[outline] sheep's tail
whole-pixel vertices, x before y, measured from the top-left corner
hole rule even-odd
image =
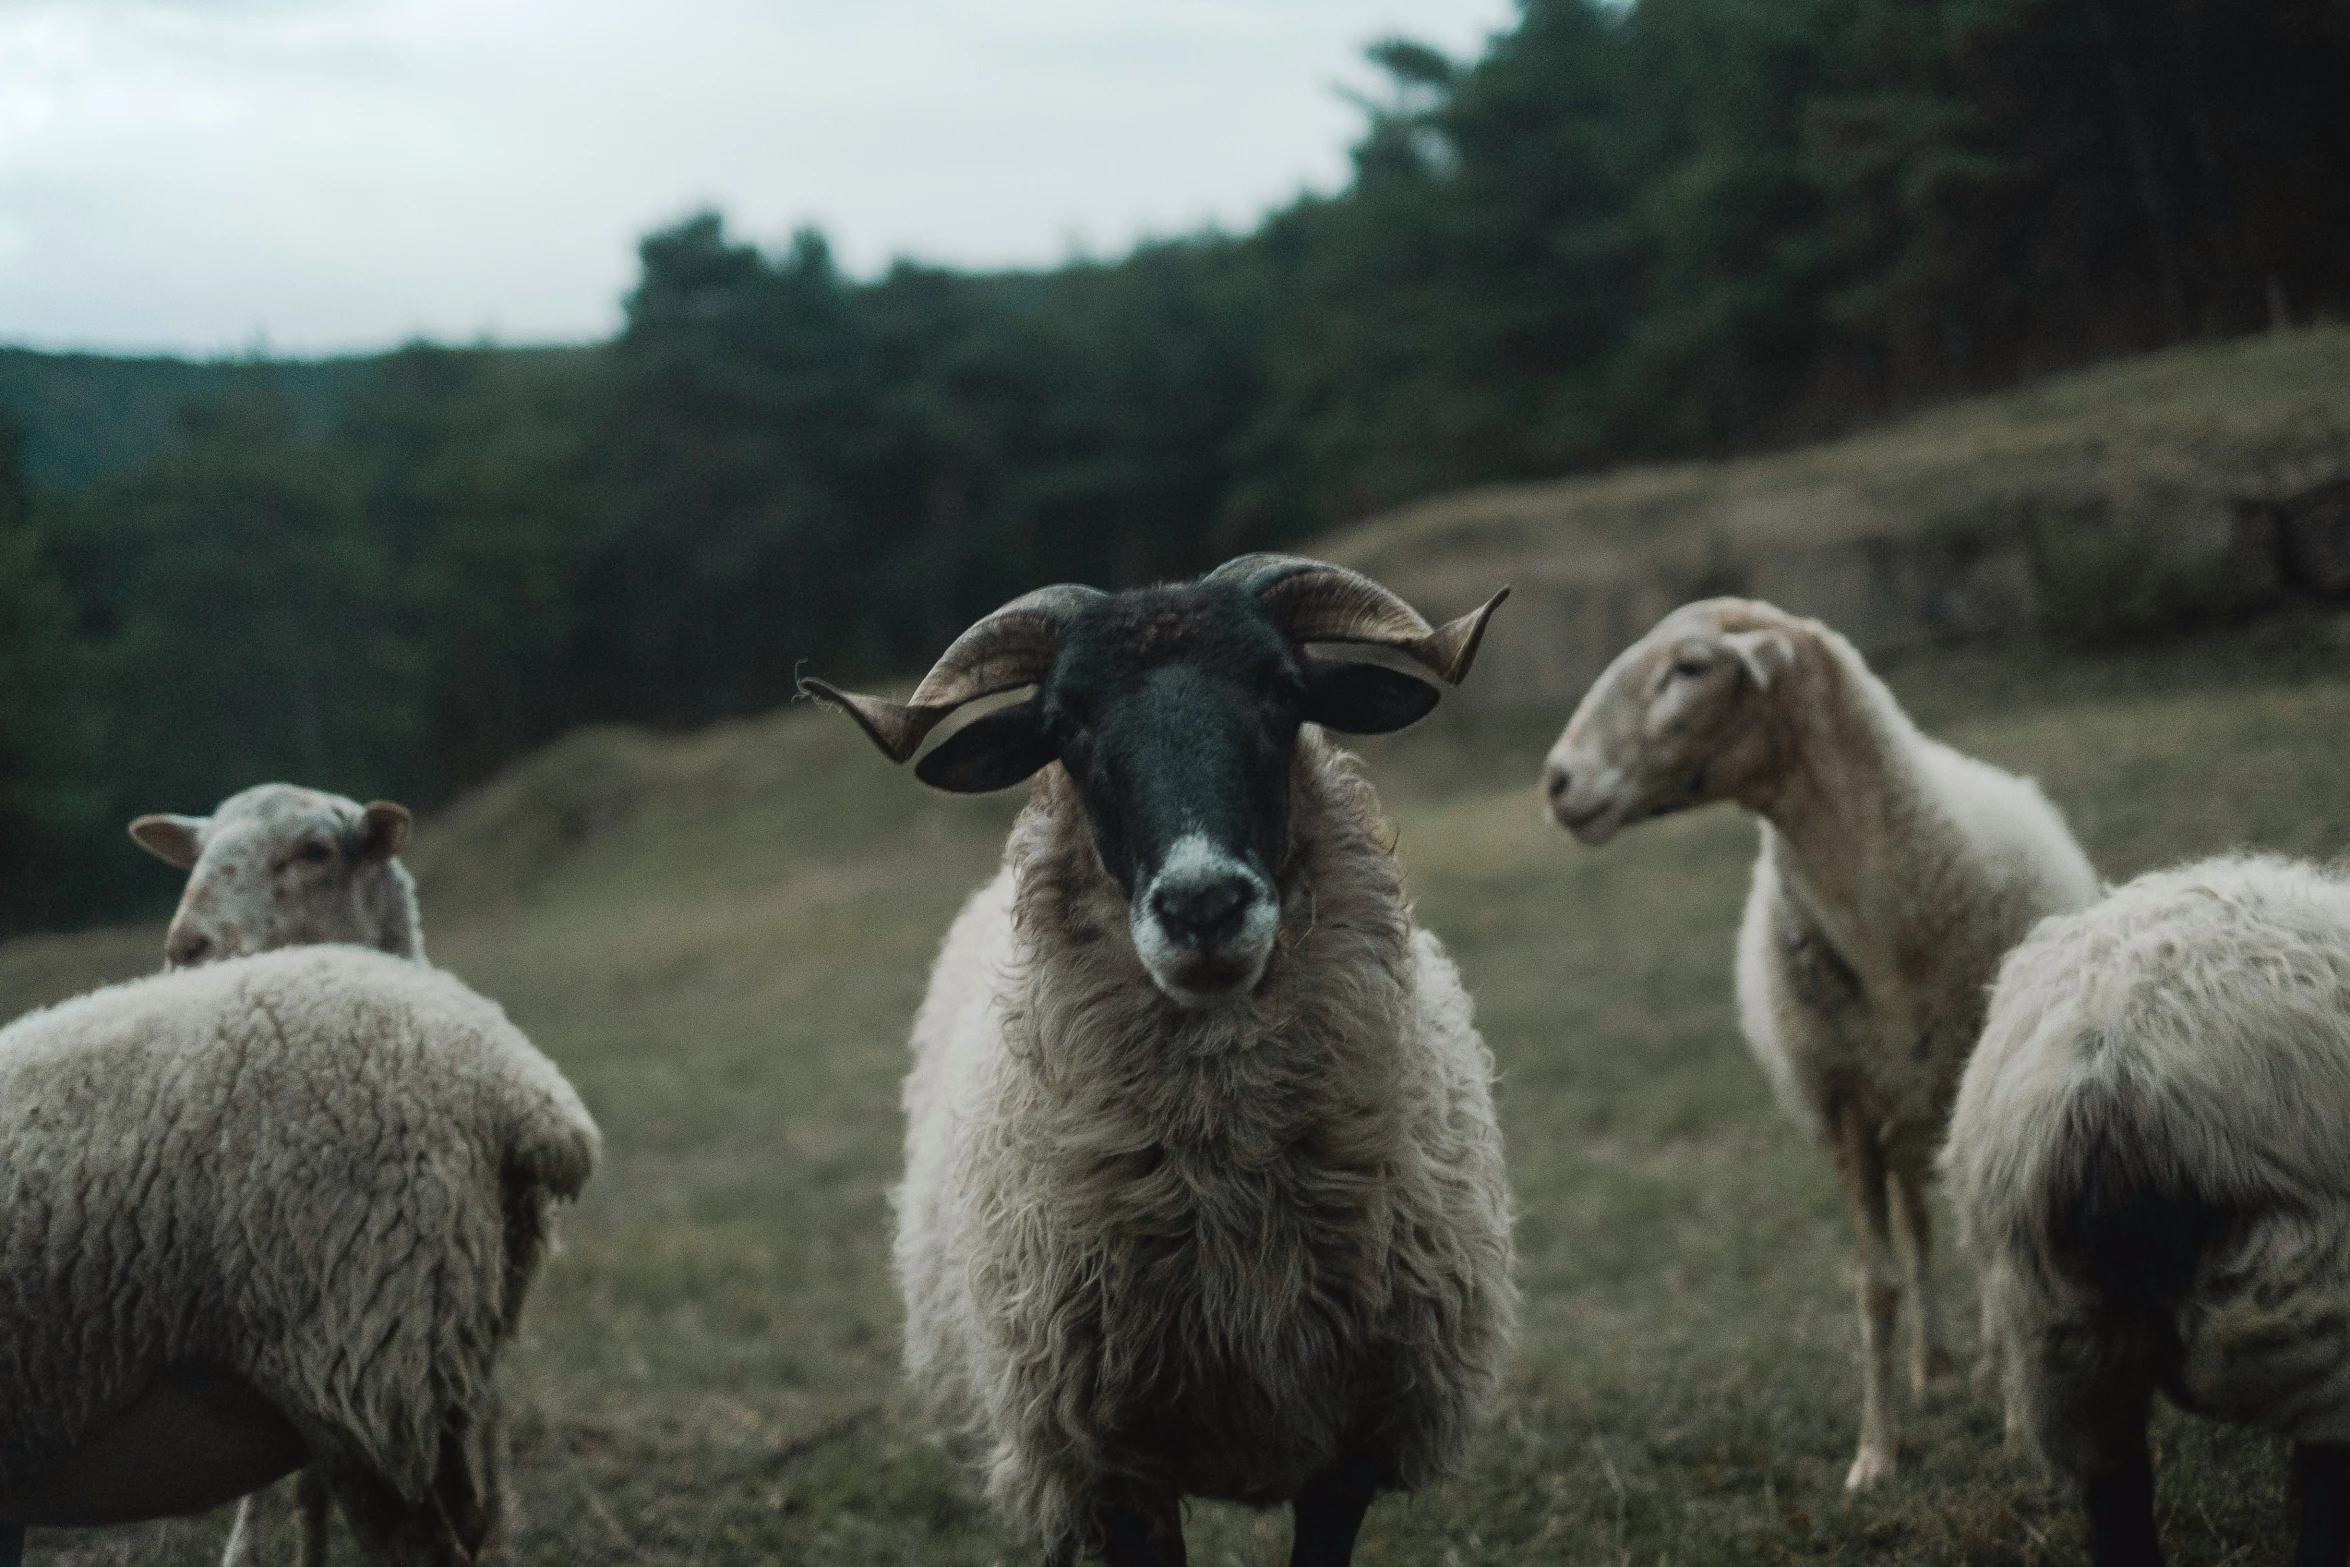
[[[505,1173],[509,1184],[534,1187],[553,1200],[575,1200],[593,1172],[600,1152],[600,1136],[594,1124],[575,1106],[548,1105],[543,1113],[522,1120],[515,1126],[506,1156]]]
[[[2165,1121],[2147,1088],[2127,1075],[2098,1075],[2072,1085],[2046,1148],[2040,1174],[2020,1215],[2022,1249],[2053,1294],[2095,1311],[2140,1315],[2168,1310],[2189,1292],[2205,1257],[2234,1228],[2233,1208],[2212,1191],[2181,1144],[2185,1129]]]
[[[553,1241],[553,1204],[577,1198],[594,1169],[600,1150],[600,1136],[593,1122],[574,1100],[566,1105],[550,1104],[513,1125],[502,1172],[506,1242],[506,1271],[503,1314],[507,1334],[515,1330],[529,1287]]]

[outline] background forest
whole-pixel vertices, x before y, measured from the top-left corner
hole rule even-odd
[[[1246,235],[1202,234],[1041,273],[970,275],[905,262],[870,280],[843,275],[817,232],[768,254],[704,213],[650,236],[615,340],[564,350],[414,346],[367,360],[207,365],[0,353],[0,931],[86,923],[167,902],[174,878],[119,849],[120,822],[142,809],[198,810],[256,778],[286,776],[431,807],[510,757],[588,719],[684,725],[779,704],[803,660],[855,678],[916,666],[968,618],[1041,579],[1121,583],[1194,571],[1240,549],[1290,545],[1403,500],[1459,485],[1783,443],[2100,356],[2342,312],[2350,296],[2350,3],[2306,0],[1525,0],[1517,25],[1468,62],[1398,39],[1372,51],[1386,73],[1340,193],[1302,198]]]

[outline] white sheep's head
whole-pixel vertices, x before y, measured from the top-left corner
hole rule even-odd
[[[1760,601],[1719,598],[1681,606],[1615,659],[1588,691],[1544,764],[1544,790],[1551,814],[1583,843],[1601,844],[1626,825],[1735,796],[1769,766],[1773,740],[1767,712],[1772,688],[1795,665],[1801,622]]]
[[[1033,686],[1028,700],[978,717],[923,757],[915,771],[926,784],[958,793],[1004,789],[1058,763],[1083,803],[1100,864],[1127,899],[1133,947],[1156,988],[1181,1006],[1237,1001],[1253,992],[1275,945],[1281,902],[1275,882],[1287,836],[1296,738],[1303,722],[1354,734],[1391,732],[1420,719],[1469,671],[1487,620],[1507,589],[1467,616],[1435,628],[1390,590],[1352,570],[1293,557],[1249,554],[1191,582],[1111,594],[1074,584],[1039,589],[1001,608],[959,636],[905,704],[844,692],[812,679],[802,689],[844,708],[891,761],[907,761],[930,731],[961,707],[1002,691]],[[1416,672],[1308,652],[1316,642],[1384,646],[1417,666]]]
[[[286,784],[264,784],[232,795],[210,816],[146,815],[129,824],[132,839],[167,863],[192,872],[166,936],[166,965],[178,968],[296,945],[349,942],[421,961],[423,954],[412,879],[395,857],[411,830],[411,814],[399,804],[379,801],[364,805],[340,796]]]

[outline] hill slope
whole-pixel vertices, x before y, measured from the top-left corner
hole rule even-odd
[[[524,1513],[520,1563],[987,1563],[1017,1558],[903,1404],[896,1367],[898,1310],[887,1263],[905,1032],[936,942],[961,899],[991,868],[1013,800],[941,798],[885,766],[839,718],[802,709],[670,741],[605,729],[554,746],[429,824],[418,848],[432,956],[500,1000],[573,1076],[607,1130],[611,1159],[566,1227],[512,1368]],[[1434,726],[1371,750],[1423,919],[1457,951],[1503,1071],[1501,1098],[1521,1206],[1528,1332],[1502,1417],[1462,1483],[1374,1511],[1364,1567],[1683,1561],[2002,1563],[2078,1558],[2071,1517],[2000,1449],[1994,1414],[1951,1404],[1914,1420],[1901,1483],[1849,1508],[1837,1490],[1852,1436],[1854,1335],[1841,1269],[1849,1244],[1827,1162],[1778,1116],[1735,1035],[1727,972],[1753,832],[1726,809],[1643,827],[1601,852],[1577,848],[1540,819],[1531,779],[1558,714],[1531,723]],[[2350,620],[2313,619],[2131,658],[1934,657],[1895,671],[1904,699],[1956,743],[2041,776],[2110,875],[2246,840],[2319,855],[2350,850]],[[2165,1426],[2164,1511],[2179,1560],[2281,1552],[2267,1444],[2173,1420]],[[0,945],[0,1011],[154,965],[153,929]],[[196,1567],[215,1558],[224,1518],[116,1534],[106,1560]],[[1198,1562],[1278,1560],[1275,1523],[1203,1507],[1190,1526]],[[1957,1264],[1944,1271],[1954,1322],[1972,1321]]]
[[[1743,461],[1632,469],[1593,478],[1485,488],[1431,498],[1326,541],[1322,550],[1449,614],[1470,607],[1505,580],[1517,594],[1495,624],[1475,701],[1488,706],[1571,701],[1611,654],[1678,602],[1712,593],[1749,593],[1831,621],[1872,654],[2035,633],[2086,643],[2264,612],[2290,600],[2350,592],[2350,328],[2323,327],[2125,359],[2017,391],[1954,403],[1848,439]]]

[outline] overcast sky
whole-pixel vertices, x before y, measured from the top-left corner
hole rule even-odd
[[[738,232],[773,244],[803,222],[823,226],[847,267],[868,273],[899,253],[962,266],[1041,265],[1211,223],[1243,228],[1303,187],[1335,188],[1361,118],[1337,89],[1374,83],[1361,47],[1399,31],[1466,55],[1513,18],[1512,0],[0,0],[0,342],[113,350],[309,353],[381,347],[414,335],[521,342],[585,339],[611,330],[642,232],[704,204],[722,208]]]

